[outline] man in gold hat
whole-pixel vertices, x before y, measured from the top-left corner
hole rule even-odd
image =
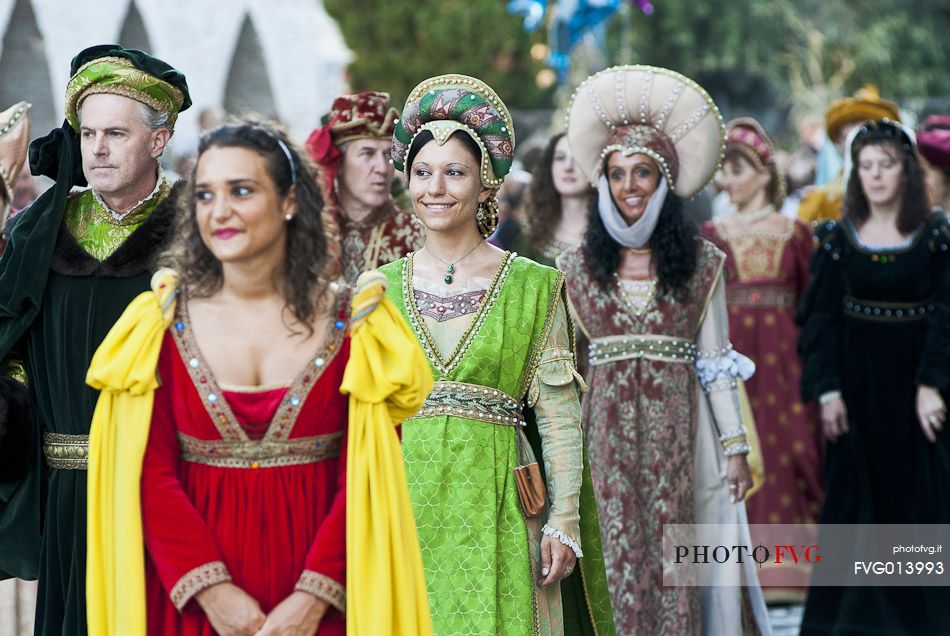
[[[361,272],[396,260],[422,247],[424,240],[424,230],[411,214],[397,207],[391,194],[394,170],[391,160],[391,140],[398,113],[390,104],[390,95],[379,92],[364,92],[335,98],[325,125],[313,131],[306,143],[308,151],[320,168],[323,178],[324,197],[341,231],[343,275],[347,282],[354,283]]]
[[[825,113],[825,124],[828,137],[834,144],[841,156],[845,156],[845,145],[848,135],[852,130],[868,121],[884,119],[900,122],[899,110],[896,104],[880,97],[878,90],[874,85],[866,85],[850,97],[845,97],[834,101]],[[804,196],[799,206],[798,215],[804,221],[813,224],[823,220],[835,220],[840,218],[844,187],[844,168],[832,180],[824,185],[813,189]]]
[[[178,113],[191,105],[184,76],[169,65],[143,52],[110,45],[88,48],[74,58],[66,94],[66,123],[31,144],[31,171],[53,178],[56,183],[18,216],[0,263],[0,360],[7,363],[19,357],[19,381],[9,370],[0,377],[0,577],[39,579],[35,634],[79,635],[86,634],[85,571],[86,545],[86,475],[89,429],[98,394],[85,384],[86,371],[93,354],[129,301],[148,288],[152,261],[172,232],[174,216],[173,191],[157,163],[173,131]],[[89,184],[90,188],[72,193],[72,187]]]

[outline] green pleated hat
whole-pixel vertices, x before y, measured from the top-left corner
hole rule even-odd
[[[397,170],[406,171],[405,160],[414,139],[423,130],[430,130],[437,143],[443,145],[455,131],[461,131],[469,135],[481,149],[480,175],[483,186],[498,189],[511,168],[514,154],[515,136],[511,116],[506,106],[493,90],[479,79],[459,74],[448,74],[427,79],[416,86],[410,94],[393,134],[392,159]]]

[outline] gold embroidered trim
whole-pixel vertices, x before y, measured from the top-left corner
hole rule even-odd
[[[617,361],[642,358],[656,359],[668,362],[681,363],[694,363],[697,356],[697,349],[695,343],[687,339],[667,336],[643,335],[636,336],[611,336],[592,339],[589,348],[589,360],[591,367]]]
[[[495,305],[516,255],[510,252],[505,252],[503,259],[470,326],[460,339],[452,355],[447,359],[443,359],[423,320],[414,300],[414,289],[412,285],[414,253],[409,252],[404,263],[402,275],[403,301],[410,324],[431,363],[442,377],[450,375],[458,365],[480,331],[482,325]]]
[[[176,320],[172,328],[172,334],[186,368],[212,422],[224,440],[251,441],[234,415],[208,365],[201,354],[191,326],[185,291],[176,306]],[[337,317],[328,327],[329,332],[323,345],[317,354],[298,375],[286,393],[278,407],[263,439],[269,441],[288,439],[304,402],[314,386],[338,353],[346,334],[349,319]],[[330,316],[339,316],[348,306],[348,293],[342,291],[338,295]]]
[[[341,452],[343,432],[339,431],[329,434],[285,440],[204,440],[195,438],[182,433],[177,433],[183,461],[218,467],[252,469],[308,464],[338,458]]]
[[[225,563],[219,561],[215,561],[204,564],[193,569],[181,577],[172,588],[169,594],[170,599],[175,607],[180,610],[198,593],[216,584],[233,581]]]
[[[795,304],[795,295],[792,290],[778,287],[752,286],[748,287],[732,288],[727,287],[726,291],[727,305],[731,307],[736,306],[768,307],[787,310],[794,308]]]
[[[44,432],[43,437],[43,453],[48,467],[65,470],[88,470],[89,435],[75,435]]]
[[[499,424],[516,426],[522,423],[521,402],[506,393],[495,388],[467,383],[442,380],[436,382],[433,389],[420,410],[406,421],[435,416],[456,416],[492,424]]]
[[[99,192],[92,188],[88,189],[92,192],[93,201],[98,213],[92,222],[105,222],[115,227],[137,226],[144,222],[154,210],[146,208],[145,204],[155,201],[159,202],[164,200],[171,193],[171,187],[159,163],[156,184],[151,192],[132,206],[127,212],[121,214],[115,211],[104,201]]]
[[[537,373],[540,364],[542,353],[552,330],[557,307],[558,300],[562,299],[565,292],[565,276],[563,272],[558,271],[547,308],[545,319],[540,336],[533,344],[531,353],[519,384],[519,391],[518,396],[520,400],[524,399],[530,387],[531,381]]]
[[[28,379],[24,362],[20,360],[10,359],[8,363],[6,374],[7,376],[25,386],[27,385]]]
[[[651,308],[656,298],[657,282],[655,279],[642,280],[636,280],[622,279],[615,271],[614,276],[617,282],[621,298],[624,304],[636,317],[639,320],[647,310]]]
[[[103,56],[92,60],[81,66],[69,80],[65,101],[65,115],[71,126],[78,131],[78,111],[82,102],[88,95],[101,93],[116,94],[144,103],[156,111],[168,114],[167,128],[173,132],[180,107],[184,100],[184,94],[179,88],[138,68],[128,59],[115,56]],[[90,66],[110,63],[130,69],[125,83],[91,84],[89,78],[81,79],[82,75]],[[174,103],[168,103],[148,93],[128,85],[130,83],[137,85],[160,85],[162,89],[170,94]]]
[[[345,587],[333,579],[316,571],[304,570],[301,575],[294,589],[311,594],[329,603],[339,611],[345,614]]]

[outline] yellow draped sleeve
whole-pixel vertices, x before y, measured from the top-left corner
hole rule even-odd
[[[762,488],[764,484],[765,476],[765,466],[756,425],[744,381],[740,377],[737,381],[737,389],[740,403],[741,419],[746,431],[746,438],[750,448],[747,460],[753,480],[753,485],[747,492],[746,497],[750,497]]]
[[[348,636],[430,636],[432,632],[421,554],[408,492],[400,445],[395,427],[419,409],[432,388],[432,374],[422,349],[395,307],[385,296],[385,277],[375,272],[367,272],[360,277],[352,304],[350,356],[345,371],[341,392],[349,395],[346,532],[347,583],[346,610]]]
[[[86,588],[88,633],[100,636],[146,636],[146,605],[143,534],[141,517],[140,484],[143,457],[149,434],[155,390],[158,386],[156,369],[163,336],[172,319],[177,288],[177,273],[163,268],[152,277],[152,291],[141,293],[126,309],[93,356],[86,379],[88,385],[100,391],[90,430],[87,488],[87,557]]]

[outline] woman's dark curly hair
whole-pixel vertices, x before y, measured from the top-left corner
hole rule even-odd
[[[680,302],[685,301],[689,281],[696,269],[698,245],[696,227],[685,219],[682,209],[683,203],[681,198],[670,192],[667,196],[660,213],[656,227],[649,240],[651,263],[657,273],[659,295],[668,295]],[[622,247],[608,234],[598,211],[598,202],[596,196],[591,202],[589,222],[582,251],[592,270],[593,277],[605,288],[612,284],[613,278],[619,267]]]
[[[526,230],[530,246],[536,251],[540,251],[551,242],[553,232],[560,222],[562,214],[561,197],[555,186],[552,171],[556,145],[567,134],[562,132],[555,135],[548,142],[532,174],[532,178],[528,188],[525,212],[527,225]]]
[[[274,272],[274,283],[286,302],[285,309],[312,334],[311,324],[318,313],[327,310],[320,302],[330,282],[337,277],[339,266],[339,244],[335,226],[324,212],[324,203],[316,177],[316,169],[305,153],[289,140],[285,132],[263,121],[248,118],[216,127],[201,137],[194,169],[178,217],[176,239],[160,259],[161,263],[177,270],[189,294],[198,297],[207,297],[220,290],[223,280],[222,266],[202,240],[195,212],[196,206],[195,177],[202,155],[211,148],[245,148],[260,154],[266,161],[267,171],[280,197],[286,197],[293,189],[296,205],[296,215],[287,224],[287,241],[284,267]]]
[[[912,141],[900,126],[888,121],[875,121],[864,125],[854,137],[851,147],[852,168],[844,197],[843,212],[844,217],[851,220],[856,227],[860,227],[870,216],[870,208],[862,187],[859,172],[859,158],[861,150],[872,145],[884,146],[886,151],[903,165],[903,180],[900,209],[897,218],[897,229],[904,235],[912,233],[926,221],[930,213],[924,183],[922,170]]]

